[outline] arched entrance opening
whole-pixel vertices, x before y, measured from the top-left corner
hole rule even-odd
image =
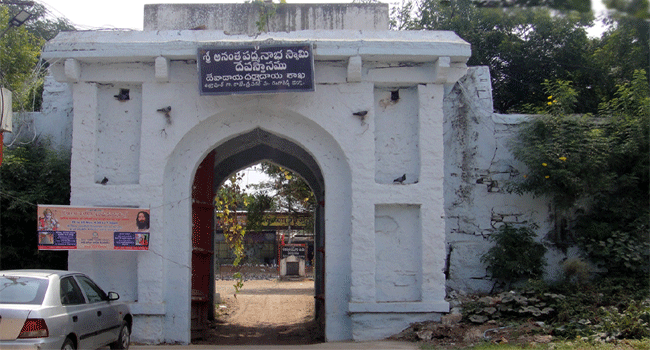
[[[208,320],[214,319],[215,266],[214,259],[214,207],[213,200],[219,186],[233,173],[261,161],[268,161],[288,169],[300,175],[312,189],[317,203],[323,204],[325,200],[324,179],[320,168],[314,158],[300,146],[286,139],[261,129],[257,128],[249,132],[233,138],[219,145],[204,158],[197,170],[194,178],[192,190],[192,268],[191,321],[192,339],[198,339],[206,335]],[[325,240],[324,205],[317,205],[314,214],[314,277],[315,321],[317,325],[314,329],[324,331],[325,313],[325,258],[324,254]],[[318,334],[316,338],[323,339],[325,334]]]

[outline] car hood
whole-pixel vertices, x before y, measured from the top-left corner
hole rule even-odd
[[[5,340],[15,340],[19,335],[25,322],[34,306],[32,305],[28,307],[24,305],[0,304],[0,341]]]

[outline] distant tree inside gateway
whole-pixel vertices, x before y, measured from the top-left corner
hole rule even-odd
[[[316,200],[312,190],[304,179],[290,170],[268,162],[260,163],[262,170],[271,179],[257,184],[249,185],[252,189],[256,190],[258,194],[272,198],[273,202],[271,208],[278,212],[288,213],[289,220],[288,225],[300,226],[304,227],[305,232],[313,232],[314,220],[314,214],[316,206]],[[305,222],[304,216],[309,217]],[[297,222],[291,222],[292,219]]]

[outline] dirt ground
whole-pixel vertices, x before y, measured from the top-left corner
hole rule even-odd
[[[216,310],[216,320],[212,325],[205,338],[193,341],[193,344],[204,345],[295,345],[310,344],[322,342],[322,331],[315,319],[314,281],[307,279],[299,281],[282,281],[268,278],[245,281],[242,289],[235,298],[233,280],[216,280],[216,291],[221,297],[221,301]],[[553,338],[536,323],[532,322],[514,327],[501,327],[497,324],[491,323],[476,325],[456,322],[461,319],[451,321],[418,323],[389,339],[393,340],[427,344],[439,349],[451,349],[464,348],[483,342],[524,344],[549,343]]]
[[[201,340],[193,341],[194,344],[232,345],[266,345],[270,344],[285,345],[310,344],[319,342],[319,331],[315,321],[314,280],[290,281],[281,281],[277,279],[270,280],[246,280],[242,289],[235,297],[234,281],[230,280],[216,280],[216,291],[221,297],[221,304],[217,305],[216,319],[207,337]]]

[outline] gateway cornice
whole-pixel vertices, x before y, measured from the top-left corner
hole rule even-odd
[[[158,57],[165,57],[172,60],[183,60],[196,59],[197,49],[201,47],[309,42],[314,44],[314,57],[316,61],[340,60],[359,55],[364,61],[393,62],[434,62],[440,57],[449,57],[451,63],[466,63],[471,54],[470,45],[451,31],[360,31],[346,30],[324,31],[304,31],[281,33],[266,33],[255,36],[241,35],[230,35],[222,31],[201,31],[183,30],[181,31],[162,31],[142,32],[136,31],[102,32],[93,31],[83,32],[64,32],[46,44],[41,56],[51,63],[72,58],[84,63],[129,62],[153,61]]]

